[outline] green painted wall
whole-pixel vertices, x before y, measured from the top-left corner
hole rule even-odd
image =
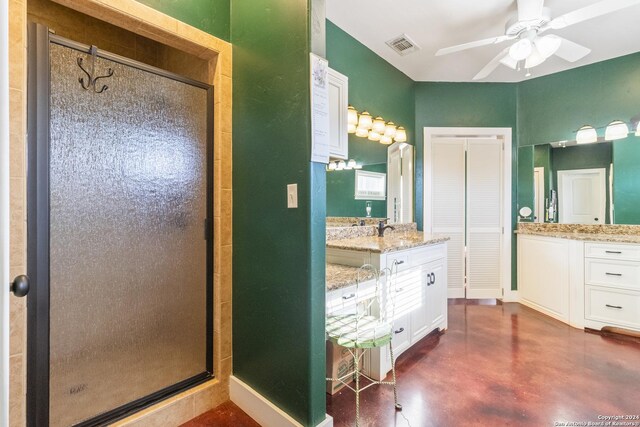
[[[614,185],[613,189],[614,211],[615,223],[622,224],[640,224],[640,138],[633,136],[626,139],[613,141]]]
[[[226,41],[230,41],[230,0],[136,0],[139,2],[213,35]]]
[[[544,144],[555,141],[575,139],[575,131],[584,124],[590,124],[596,127],[600,136],[604,136],[604,129],[609,122],[616,119],[627,121],[640,114],[640,53],[634,54],[522,82],[518,86],[518,138],[520,146]],[[615,222],[639,223],[637,212],[637,203],[640,199],[640,189],[637,185],[640,173],[636,165],[627,159],[640,158],[640,138],[631,137],[627,140],[613,141]],[[533,184],[519,181],[518,186],[523,189]]]
[[[415,169],[416,173],[415,188],[415,219],[421,231],[423,226],[423,170],[424,148],[423,127],[509,127],[513,129],[512,140],[513,149],[512,154],[512,164],[517,164],[517,134],[516,130],[517,122],[517,85],[505,83],[454,83],[422,82],[416,83],[415,100],[415,129],[419,130],[416,135],[416,154]],[[517,167],[512,170],[512,198],[514,209],[511,221],[512,229],[515,224],[515,212],[517,189]],[[516,269],[512,268],[512,288],[516,289]],[[512,265],[515,265],[515,235],[512,244]]]
[[[233,366],[235,375],[304,425],[316,425],[325,418],[324,266],[325,260],[325,165],[310,163],[310,99],[309,95],[310,1],[272,0],[233,0],[231,4],[231,40],[233,44],[234,78],[233,105]],[[286,184],[298,183],[298,209],[287,209]]]
[[[492,83],[452,83],[422,82],[416,84],[415,102],[416,106],[416,123],[415,128],[419,130],[416,136],[416,193],[415,197],[416,219],[419,229],[422,229],[423,215],[423,164],[424,154],[423,127],[510,127],[514,129],[513,136],[513,146],[517,147],[516,120],[516,110],[517,88],[516,84]],[[512,157],[516,159],[516,149]],[[514,167],[514,181],[516,172]],[[515,187],[513,201],[515,199]]]
[[[338,171],[327,172],[327,216],[338,216],[343,217],[347,216],[366,217],[366,200],[355,200],[354,196],[355,192],[355,170],[344,170]],[[386,200],[371,200],[372,209],[371,216],[378,218],[386,218],[387,204]],[[387,169],[386,163],[363,166],[363,170],[374,172],[386,173]]]
[[[349,77],[349,103],[361,112],[367,109],[373,116],[378,115],[389,121],[393,121],[407,130],[408,143],[415,144],[415,127],[414,83],[411,79],[327,19],[326,23],[327,57],[331,68]],[[338,211],[353,216],[363,215],[362,202],[353,200],[353,192],[349,201],[345,196],[349,189],[337,187],[335,180],[343,180],[332,173],[328,174],[327,201],[327,213],[331,216]],[[349,157],[364,165],[370,165],[386,163],[387,155],[387,146],[350,134],[349,139]],[[377,202],[374,209],[379,212],[379,217],[386,217],[386,202]],[[340,206],[343,202],[347,205]]]

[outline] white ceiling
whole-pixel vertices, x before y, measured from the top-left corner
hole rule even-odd
[[[504,34],[505,24],[512,14],[516,14],[516,0],[326,0],[327,18],[415,81],[443,81],[464,82],[469,81],[510,42],[476,48],[435,58],[435,52],[441,48]],[[592,49],[591,53],[578,62],[570,63],[554,56],[531,70],[533,78],[621,56],[640,51],[640,4],[560,30],[551,30],[544,34],[556,34]],[[550,8],[552,18],[599,1],[595,0],[545,0],[545,6]],[[402,57],[386,45],[386,41],[398,36],[403,33],[408,34],[422,49]],[[491,82],[516,82],[528,79],[523,71],[515,71],[501,65],[491,75],[480,81]]]

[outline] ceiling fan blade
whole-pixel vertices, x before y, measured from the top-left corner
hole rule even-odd
[[[514,38],[510,36],[503,35],[503,36],[494,37],[476,41],[458,45],[445,48],[441,49],[436,52],[435,56],[440,56],[452,53],[486,45],[497,44],[502,42]]]
[[[527,21],[539,19],[542,15],[544,0],[517,0],[518,21]]]
[[[601,16],[629,7],[640,4],[640,0],[603,0],[586,7],[578,9],[555,18],[547,26],[548,28],[555,29],[560,29]]]
[[[562,40],[560,46],[555,53],[557,56],[569,62],[575,62],[583,58],[591,52],[591,49],[588,48],[566,39],[559,37],[558,38]]]
[[[507,56],[509,51],[509,46],[502,51],[495,57],[477,74],[473,78],[473,80],[479,80],[484,78],[491,74],[500,64],[502,59]]]

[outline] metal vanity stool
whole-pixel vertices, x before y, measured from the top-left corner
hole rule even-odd
[[[387,268],[378,272],[371,264],[366,264],[358,269],[356,285],[356,298],[358,302],[358,284],[375,279],[375,292],[370,298],[359,304],[355,304],[352,313],[328,316],[326,320],[326,331],[328,339],[335,345],[346,348],[354,359],[353,369],[338,378],[327,378],[327,381],[339,381],[356,393],[356,427],[359,427],[360,403],[360,392],[375,384],[393,385],[394,395],[394,402],[396,410],[401,410],[402,406],[398,403],[396,385],[395,363],[391,341],[393,334],[393,325],[396,289],[397,263],[393,263],[391,269]],[[390,354],[392,375],[392,381],[376,381],[361,371],[363,354],[368,350],[382,347],[388,345]],[[361,375],[371,382],[364,387],[360,387]],[[353,378],[355,387],[349,384]]]

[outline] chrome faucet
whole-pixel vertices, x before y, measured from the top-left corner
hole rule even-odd
[[[378,231],[378,237],[384,237],[384,233],[386,229],[396,230],[394,229],[396,228],[390,225],[385,225],[386,221],[390,218],[388,218],[379,221],[377,229]]]

